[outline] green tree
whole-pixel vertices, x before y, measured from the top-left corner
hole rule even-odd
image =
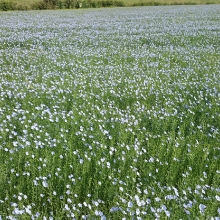
[[[58,4],[58,0],[44,0],[44,2],[48,5],[53,7],[53,8],[57,6]]]
[[[72,8],[76,8],[77,4],[77,0],[65,0],[65,7],[69,9]]]
[[[4,1],[0,1],[0,10],[4,11],[13,10],[16,8],[16,3],[13,2],[9,0],[2,0]]]

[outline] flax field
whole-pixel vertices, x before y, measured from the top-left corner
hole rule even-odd
[[[187,219],[220,220],[220,210],[220,44],[220,5],[206,5],[188,6],[169,6],[42,11],[0,12],[0,219],[22,220],[37,219],[41,220],[92,219],[110,220]]]

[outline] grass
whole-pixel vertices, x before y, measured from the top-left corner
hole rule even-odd
[[[219,5],[214,5],[202,6],[139,7],[129,8],[14,12],[1,12],[0,37],[0,73],[0,218],[5,219],[161,219],[217,219],[220,213],[219,204],[220,197],[219,134],[220,125],[219,114],[219,57]]]
[[[149,5],[154,3],[160,5],[170,5],[174,4],[178,5],[191,4],[219,4],[220,2],[219,0],[215,1],[211,0],[176,0],[178,1],[172,0],[130,0],[132,1],[127,0],[123,0],[123,1],[127,6],[140,5]]]

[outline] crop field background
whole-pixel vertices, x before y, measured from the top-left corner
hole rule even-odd
[[[209,5],[205,6],[179,6],[68,10],[48,11],[0,12],[0,206],[0,219],[123,219],[219,219],[220,213],[220,71],[220,5]]]

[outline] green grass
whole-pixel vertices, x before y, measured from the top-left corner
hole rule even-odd
[[[0,217],[16,219],[41,219],[50,217],[54,219],[82,219],[86,216],[90,219],[134,219],[210,219],[219,216],[220,183],[220,145],[219,94],[220,90],[219,65],[219,5],[196,6],[144,7],[103,9],[39,11],[17,12],[1,12],[0,35],[0,73]]]
[[[214,1],[212,0],[176,0],[178,1],[172,0],[130,0],[123,0],[124,4],[130,6],[137,5],[149,5],[154,3],[160,5],[170,5],[174,4],[178,5],[191,4],[219,4],[220,2],[219,0]]]

